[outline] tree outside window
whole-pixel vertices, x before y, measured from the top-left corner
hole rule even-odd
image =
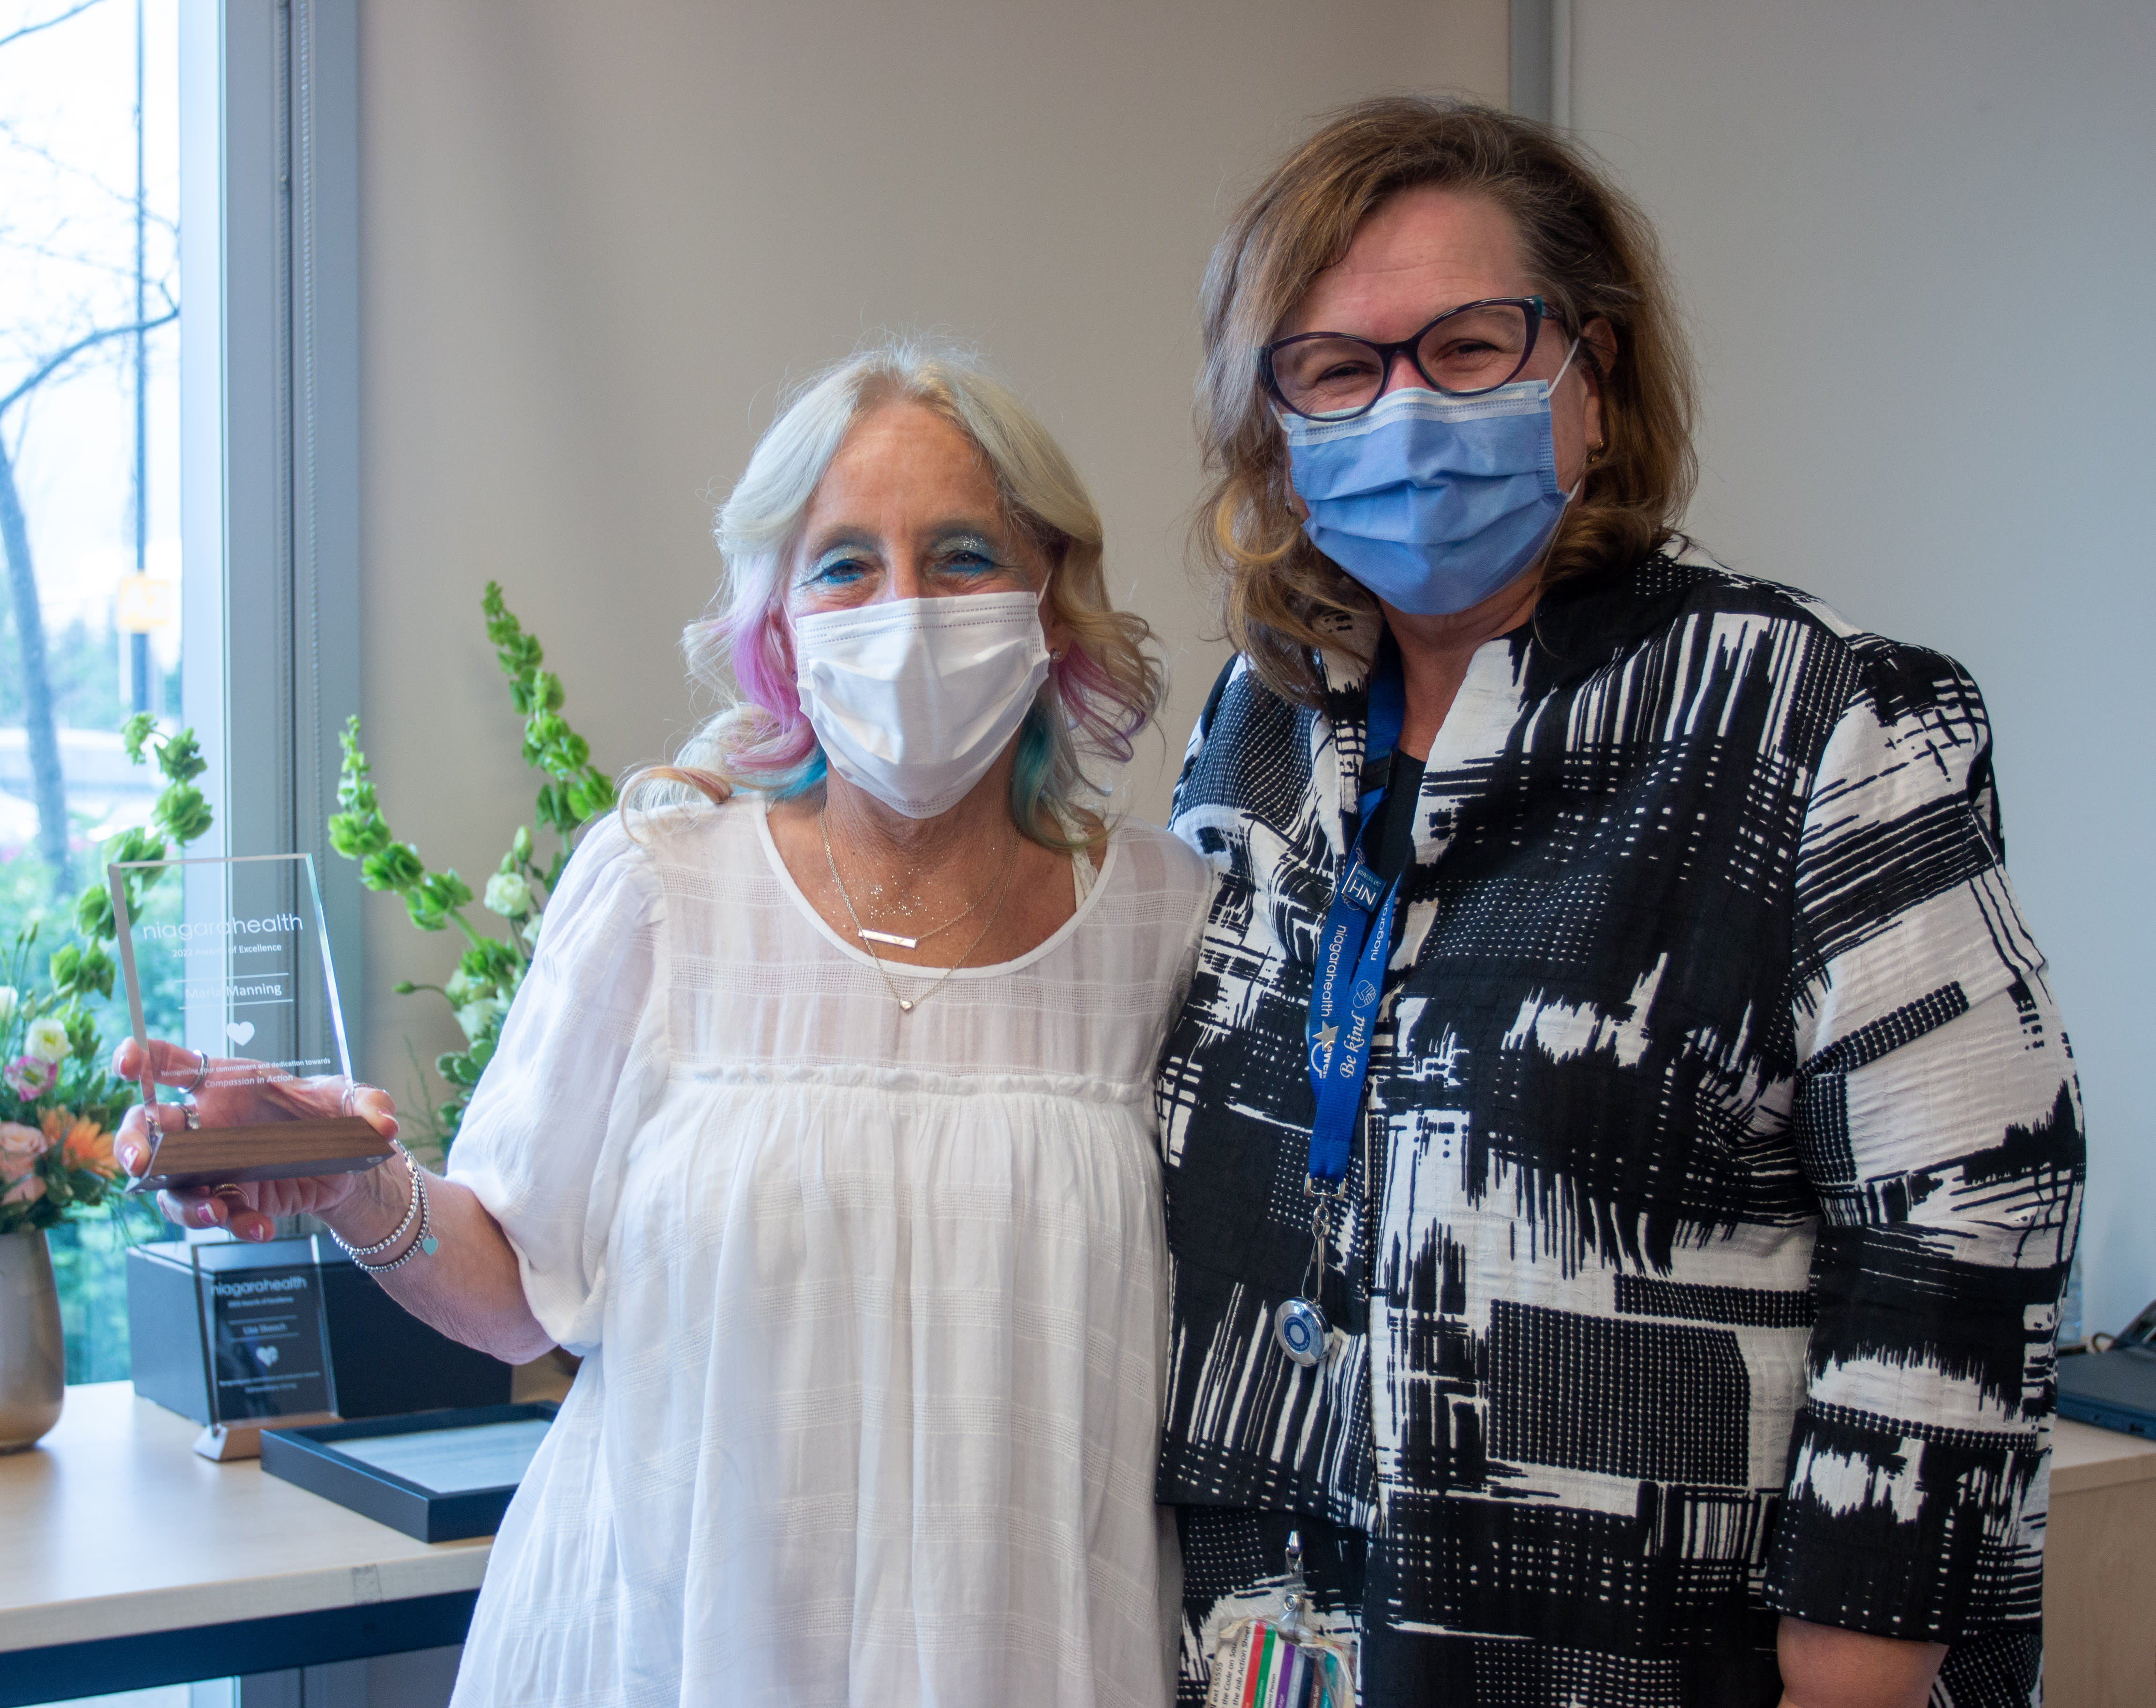
[[[147,818],[161,778],[127,762],[118,731],[129,712],[148,711],[169,729],[178,714],[179,623],[177,0],[0,0],[0,943],[41,916],[58,943],[75,892],[101,870],[100,844]],[[127,1374],[121,1223],[79,1223],[53,1231],[71,1382],[119,1379]],[[125,1035],[124,1010],[116,1000],[103,1017],[107,1038]]]

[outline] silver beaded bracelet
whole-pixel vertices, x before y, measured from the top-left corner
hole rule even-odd
[[[419,1169],[411,1153],[393,1138],[392,1142],[405,1163],[414,1186],[404,1216],[397,1227],[388,1237],[370,1245],[356,1248],[331,1228],[331,1236],[349,1256],[357,1260],[373,1256],[392,1249],[403,1239],[420,1210],[422,1200],[418,1181]]]
[[[439,1243],[431,1235],[431,1214],[423,1171],[412,1162],[411,1168],[415,1201],[418,1208],[418,1224],[416,1237],[404,1252],[389,1262],[377,1264],[364,1262],[354,1257],[355,1268],[377,1277],[396,1270],[421,1254],[432,1255]]]

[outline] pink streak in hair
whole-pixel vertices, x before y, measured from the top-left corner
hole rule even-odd
[[[759,605],[732,610],[712,623],[726,648],[737,684],[744,699],[766,714],[771,723],[756,739],[737,746],[726,756],[729,763],[745,773],[776,775],[798,770],[817,753],[817,742],[799,703],[783,612],[783,582]]]
[[[1067,712],[1096,746],[1118,763],[1127,762],[1133,756],[1130,739],[1144,725],[1142,710],[1123,700],[1116,685],[1094,658],[1082,648],[1073,645],[1062,660],[1050,666],[1050,678]]]

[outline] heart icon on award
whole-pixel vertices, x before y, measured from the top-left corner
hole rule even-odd
[[[251,1041],[256,1029],[254,1023],[246,1021],[228,1022],[223,1028],[227,1037],[235,1045],[243,1047]]]
[[[274,1345],[257,1345],[252,1350],[259,1365],[265,1370],[272,1367],[278,1362],[280,1355],[279,1348]]]

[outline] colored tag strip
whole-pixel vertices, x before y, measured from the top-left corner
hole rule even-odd
[[[1271,1619],[1255,1618],[1234,1622],[1223,1631],[1213,1659],[1207,1708],[1353,1708],[1352,1675],[1342,1649],[1324,1639],[1294,1640]]]

